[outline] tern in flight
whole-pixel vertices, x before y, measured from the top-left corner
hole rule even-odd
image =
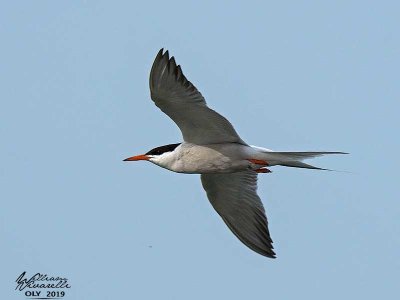
[[[264,148],[252,146],[243,141],[228,120],[218,113],[207,106],[205,99],[197,89],[184,75],[180,66],[176,64],[175,59],[161,49],[158,53],[151,69],[149,82],[151,97],[155,104],[176,123],[182,132],[183,142],[161,146],[153,149],[144,154],[127,158],[123,161],[134,161],[145,160],[164,168],[178,173],[201,174],[201,182],[209,200],[214,208],[229,228],[240,241],[254,251],[266,257],[275,258],[267,220],[262,202],[257,194],[257,179],[258,173],[270,173],[269,167],[277,165],[281,166],[325,170],[305,163],[302,160],[328,154],[345,154],[341,152],[277,152]]]

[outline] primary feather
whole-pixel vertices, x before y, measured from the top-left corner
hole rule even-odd
[[[241,139],[229,121],[221,115],[208,107],[204,98],[194,85],[186,79],[179,65],[177,67],[174,57],[170,58],[167,50],[164,54],[162,48],[157,55],[152,67],[150,74],[150,85],[151,97],[157,106],[175,122],[181,130],[184,141],[200,145],[226,142],[246,144]]]

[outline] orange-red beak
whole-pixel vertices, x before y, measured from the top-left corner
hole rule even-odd
[[[148,160],[151,158],[147,155],[136,155],[138,156],[133,156],[125,159],[122,161],[135,161],[144,160]]]

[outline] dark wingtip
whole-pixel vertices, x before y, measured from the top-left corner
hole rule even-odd
[[[272,250],[273,246],[271,249],[267,249],[262,251],[263,252],[257,251],[256,251],[257,253],[263,255],[261,256],[267,257],[272,259],[276,259],[276,253]]]
[[[172,56],[169,61],[169,62],[168,66],[171,71],[171,68],[174,73],[176,69],[176,62],[174,56]]]
[[[329,151],[325,154],[351,154],[347,152],[337,151]]]
[[[276,257],[276,253],[272,250],[274,247],[272,245],[271,243],[269,251],[264,254],[266,256],[270,258],[275,259]]]
[[[164,48],[161,48],[158,52],[156,56],[155,61],[156,61],[162,58],[163,54]]]

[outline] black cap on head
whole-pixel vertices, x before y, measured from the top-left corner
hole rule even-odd
[[[158,147],[153,149],[146,153],[146,155],[160,155],[166,152],[171,152],[175,150],[181,143],[176,143],[178,144],[170,144]]]

